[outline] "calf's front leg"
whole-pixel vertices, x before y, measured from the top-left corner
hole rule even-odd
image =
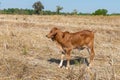
[[[65,56],[62,52],[61,59],[60,63],[58,67],[61,68],[63,64],[64,58],[64,57]]]

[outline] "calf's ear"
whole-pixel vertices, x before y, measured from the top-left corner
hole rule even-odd
[[[65,34],[63,31],[62,38],[64,38],[66,33]]]

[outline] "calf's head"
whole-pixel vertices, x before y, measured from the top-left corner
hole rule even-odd
[[[54,40],[57,33],[58,28],[54,27],[55,28],[52,28],[50,32],[45,36],[48,38],[52,38],[50,39]]]

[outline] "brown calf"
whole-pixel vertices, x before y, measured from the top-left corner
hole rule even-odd
[[[82,49],[87,48],[87,49],[90,54],[90,63],[93,61],[95,53],[94,52],[94,33],[92,31],[86,30],[80,31],[75,33],[71,33],[67,31],[65,32],[63,32],[59,29],[55,27],[53,28],[52,29],[48,35],[45,36],[49,38],[50,38],[54,41],[56,41],[59,46],[59,47],[63,54],[61,56],[61,60],[59,66],[60,67],[62,67],[64,55],[66,55],[67,60],[67,64],[66,68],[68,69],[70,66],[70,51],[73,49]],[[89,50],[90,48],[90,52]]]

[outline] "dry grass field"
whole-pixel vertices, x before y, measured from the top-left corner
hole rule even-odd
[[[39,16],[33,15],[29,16],[25,15],[0,15],[0,80],[120,80],[120,16],[56,16]],[[90,30],[95,32],[95,53],[94,66],[88,70],[86,70],[87,66],[85,62],[86,59],[90,60],[89,59],[89,55],[87,51],[88,50],[76,51],[78,50],[73,50],[71,56],[71,69],[66,71],[65,67],[66,61],[64,61],[64,65],[61,69],[57,67],[60,61],[60,53],[55,44],[55,43],[45,37],[46,35],[50,30],[50,29],[54,27],[59,27],[62,31],[66,31],[74,32],[82,30]]]

